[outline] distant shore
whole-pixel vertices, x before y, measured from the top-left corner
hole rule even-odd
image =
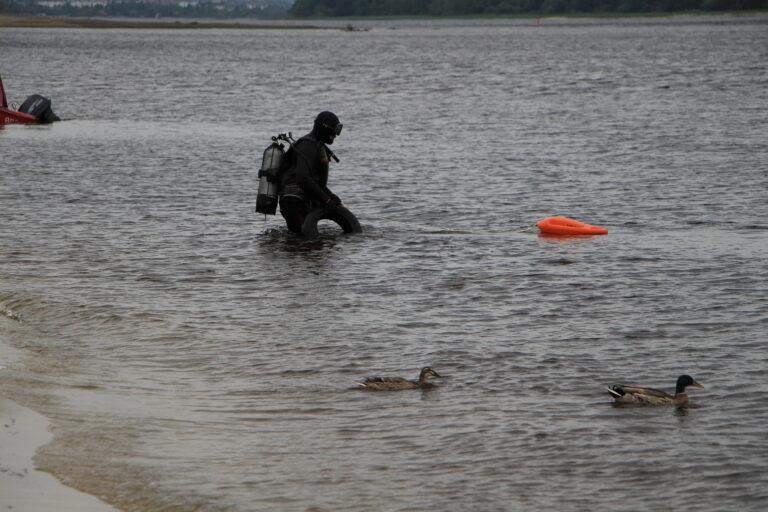
[[[575,13],[560,15],[538,15],[531,13],[512,15],[421,16],[386,16],[280,19],[266,20],[237,18],[216,20],[133,18],[101,18],[38,16],[21,16],[0,14],[0,28],[60,28],[125,29],[259,29],[264,30],[297,29],[314,29],[360,31],[352,22],[411,20],[472,20],[495,19],[546,20],[608,19],[613,18],[671,18],[686,16],[706,18],[729,17],[748,17],[753,16],[768,17],[768,10],[748,10],[746,11],[687,11],[655,13]]]
[[[273,21],[268,23],[258,20],[251,22],[244,21],[240,19],[228,21],[163,20],[149,19],[144,20],[113,18],[91,18],[69,17],[0,15],[0,28],[103,28],[107,29],[116,28],[141,29],[289,29],[327,29],[331,27],[297,23]]]

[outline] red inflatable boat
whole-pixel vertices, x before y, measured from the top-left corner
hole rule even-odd
[[[50,99],[37,94],[32,95],[27,98],[17,110],[9,108],[1,77],[0,78],[0,125],[9,124],[43,124],[61,120],[52,111]]]

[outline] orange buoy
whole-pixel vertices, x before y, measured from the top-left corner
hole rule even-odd
[[[603,235],[608,233],[607,229],[602,227],[590,225],[564,216],[555,216],[546,218],[538,222],[537,226],[543,233],[557,235]]]

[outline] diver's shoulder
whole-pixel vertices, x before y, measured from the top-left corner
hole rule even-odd
[[[310,153],[318,153],[323,146],[321,142],[310,133],[298,139],[293,147],[305,154]]]

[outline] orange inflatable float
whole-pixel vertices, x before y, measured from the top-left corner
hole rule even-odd
[[[590,225],[564,216],[556,216],[543,219],[537,223],[537,227],[544,233],[554,235],[603,235],[608,233],[607,229],[602,227]]]

